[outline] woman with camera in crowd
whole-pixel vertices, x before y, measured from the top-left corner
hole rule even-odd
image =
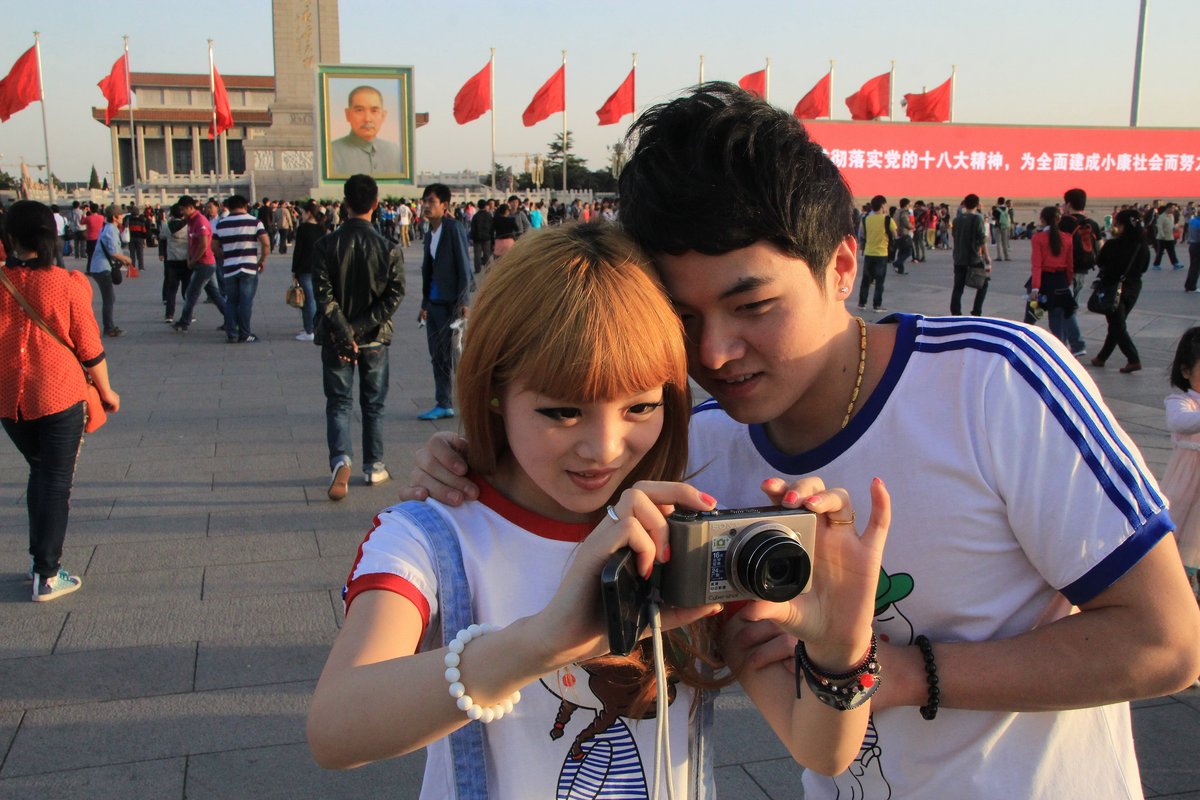
[[[381,512],[361,548],[344,591],[347,615],[315,692],[308,721],[309,745],[321,766],[347,768],[429,746],[422,797],[464,796],[485,785],[492,798],[554,797],[562,785],[589,780],[595,796],[645,796],[656,788],[642,766],[655,760],[655,724],[630,722],[650,718],[659,693],[646,646],[625,657],[610,655],[599,591],[600,570],[613,554],[630,547],[640,576],[671,560],[666,519],[672,508],[711,510],[717,500],[683,483],[690,399],[681,324],[639,250],[626,235],[608,224],[554,227],[522,238],[495,268],[477,298],[460,365],[457,404],[469,444],[467,457],[481,497],[455,509],[433,501],[403,504]],[[665,780],[705,795],[712,761],[697,758],[706,736],[716,639],[732,660],[732,672],[799,762],[822,773],[838,773],[854,758],[863,738],[876,674],[871,622],[891,503],[881,481],[872,485],[872,514],[860,539],[847,493],[814,480],[798,504],[818,515],[811,591],[782,604],[755,601],[717,625],[718,605],[663,609],[663,630],[669,629],[670,760]],[[798,700],[795,676],[781,664],[748,665],[739,638],[756,619],[779,618],[785,630],[803,640],[814,671],[854,674],[844,711],[806,689]],[[482,726],[463,727],[475,718],[490,723],[484,745],[467,742]]]
[[[105,355],[91,307],[92,291],[84,274],[54,266],[57,231],[50,209],[35,201],[20,201],[11,206],[4,235],[7,255],[0,292],[0,424],[30,465],[27,493],[32,600],[40,602],[56,599],[78,589],[82,581],[60,564],[68,520],[70,494],[85,422],[86,376],[95,385],[106,411],[118,411],[121,397],[110,386]],[[25,309],[27,304],[41,324]]]

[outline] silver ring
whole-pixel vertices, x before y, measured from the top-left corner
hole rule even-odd
[[[618,523],[621,521],[615,509],[612,505],[606,505],[606,513],[609,518],[614,522]]]

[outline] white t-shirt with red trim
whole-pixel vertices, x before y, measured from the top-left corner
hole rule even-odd
[[[491,799],[552,800],[559,798],[646,798],[652,795],[656,728],[654,719],[630,719],[622,714],[628,710],[629,692],[618,676],[590,665],[573,664],[521,688],[522,699],[511,714],[485,727],[486,767]],[[476,477],[481,489],[480,500],[455,509],[427,500],[459,536],[475,620],[504,626],[542,610],[550,602],[579,543],[593,526],[552,521],[518,506]],[[409,599],[416,606],[424,623],[420,651],[442,647],[435,566],[426,536],[399,513],[381,512],[360,548],[344,592],[349,614],[355,597],[363,591],[388,590]],[[669,713],[673,779],[680,796],[688,796],[693,691],[679,683]],[[429,745],[421,798],[453,797],[453,766],[446,738]],[[462,680],[470,693],[472,677],[468,670]]]

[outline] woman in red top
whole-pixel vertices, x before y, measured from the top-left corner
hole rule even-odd
[[[81,363],[98,389],[103,405],[112,413],[119,409],[120,397],[110,386],[105,356],[91,307],[92,289],[85,274],[54,266],[56,231],[52,214],[46,206],[31,200],[14,203],[7,217],[5,245],[8,255],[2,270],[7,282],[0,284],[0,424],[30,465],[27,493],[33,601],[53,600],[78,589],[82,581],[61,567],[60,560],[65,537],[73,475],[83,432],[86,385]],[[74,354],[39,327],[29,316],[6,284],[10,283],[58,336],[74,348]]]
[[[1061,232],[1058,227],[1060,212],[1056,206],[1047,206],[1041,212],[1042,230],[1034,234],[1032,241],[1032,260],[1031,297],[1049,311],[1049,327],[1054,336],[1070,347],[1064,321],[1074,315],[1077,305],[1073,292],[1073,243],[1070,236]]]

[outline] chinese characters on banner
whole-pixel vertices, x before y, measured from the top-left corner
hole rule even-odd
[[[938,124],[834,122],[807,120],[804,126],[842,172],[856,197],[875,195],[960,197],[972,192],[985,196],[1060,197],[1065,189],[1083,187],[1091,197],[1192,197],[1200,195],[1200,135],[1192,129],[1157,129],[1037,127]]]

